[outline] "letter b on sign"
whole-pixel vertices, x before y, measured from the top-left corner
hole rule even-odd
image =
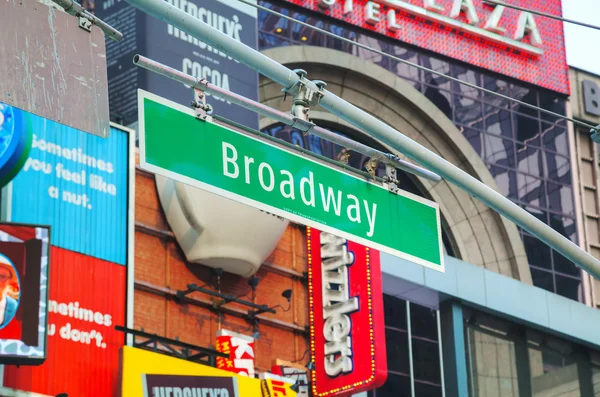
[[[588,80],[583,80],[582,85],[583,93],[584,109],[586,113],[596,116],[600,116],[600,88],[595,82]]]

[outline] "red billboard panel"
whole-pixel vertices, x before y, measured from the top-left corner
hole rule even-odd
[[[291,3],[322,13],[368,30],[376,32],[409,44],[495,72],[565,94],[569,94],[569,82],[562,22],[523,11],[489,4],[481,0],[380,0],[376,1],[358,0],[285,0]],[[558,16],[562,15],[561,0],[513,0],[510,4]]]
[[[114,395],[118,381],[119,351],[124,342],[124,334],[114,329],[115,325],[125,324],[125,295],[126,267],[63,249],[51,247],[52,266],[50,270],[50,286],[48,304],[48,328],[47,359],[43,365],[32,367],[5,366],[4,387],[51,395],[64,392],[71,396],[86,397]]]
[[[316,364],[312,374],[312,389],[314,396],[336,396],[353,394],[382,386],[387,376],[387,368],[382,283],[379,252],[331,234],[307,227],[307,234],[310,337],[312,361]]]

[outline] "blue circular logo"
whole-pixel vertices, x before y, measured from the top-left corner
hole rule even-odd
[[[18,173],[24,165],[30,153],[32,142],[32,133],[30,124],[28,121],[29,116],[25,112],[7,105],[0,103],[0,188],[9,183]]]

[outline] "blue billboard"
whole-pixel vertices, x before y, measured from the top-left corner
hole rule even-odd
[[[103,138],[51,121],[13,107],[12,112],[17,116],[21,113],[27,114],[26,123],[22,128],[29,128],[33,135],[30,154],[21,170],[13,180],[9,189],[10,222],[43,224],[52,226],[51,244],[59,247],[122,265],[126,265],[127,255],[128,153],[128,132],[111,127],[109,138]]]

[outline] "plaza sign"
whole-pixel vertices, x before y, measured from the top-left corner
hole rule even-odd
[[[439,208],[437,204],[407,192],[391,193],[385,185],[350,174],[335,166],[301,154],[281,144],[266,141],[248,133],[239,132],[218,124],[196,118],[192,110],[141,90],[138,95],[140,130],[140,164],[143,169],[251,206],[356,242],[412,261],[439,271],[444,271]]]
[[[568,67],[566,60],[563,26],[560,21],[539,17],[530,12],[513,9],[509,7],[487,3],[483,0],[301,0],[284,0],[324,15],[335,18],[369,31],[385,35],[399,42],[397,46],[386,41],[381,44],[384,51],[414,62],[411,50],[399,43],[407,43],[475,66],[569,95]],[[552,15],[562,15],[561,0],[511,0],[511,4],[531,10],[539,10]],[[342,28],[349,31],[340,34],[350,38],[358,30]],[[285,35],[285,30],[277,35]],[[427,64],[423,66],[435,67]]]
[[[533,13],[520,11],[516,27],[512,38],[504,36],[507,28],[500,25],[506,6],[496,5],[492,11],[483,22],[482,28],[477,26],[482,20],[476,9],[472,0],[453,0],[451,8],[447,10],[436,0],[424,0],[422,7],[400,0],[380,0],[376,1],[368,1],[364,7],[365,21],[371,25],[375,25],[383,20],[387,20],[387,29],[392,32],[402,29],[398,22],[397,12],[402,12],[421,19],[438,24],[444,27],[471,34],[477,37],[533,55],[540,55],[544,52],[540,48],[542,41]],[[344,0],[344,13],[349,14],[354,12],[354,0]],[[319,5],[323,8],[328,9],[334,4],[336,0],[318,0]],[[531,45],[523,41],[526,35],[530,35]],[[459,17],[464,13],[466,21],[462,22]],[[384,10],[384,6],[387,7],[387,15]]]

